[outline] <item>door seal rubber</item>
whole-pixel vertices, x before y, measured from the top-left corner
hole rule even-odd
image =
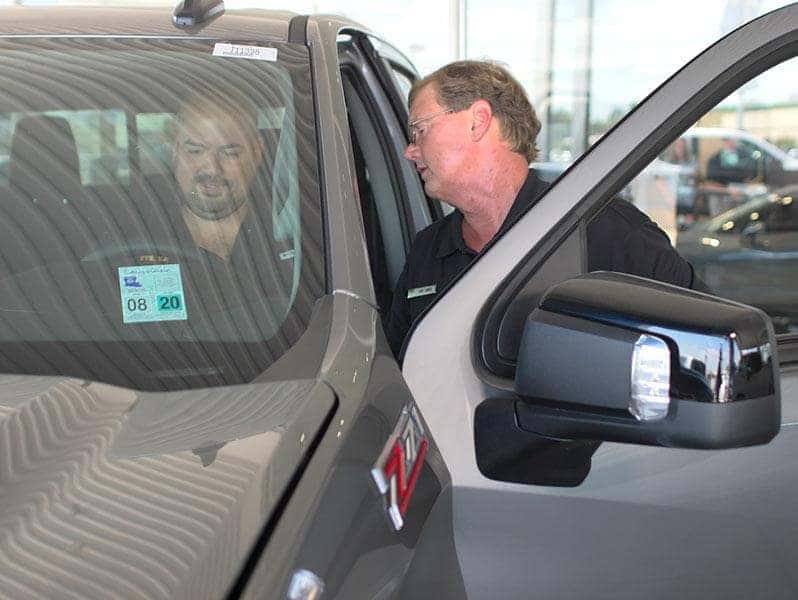
[[[307,46],[307,31],[308,15],[300,15],[292,18],[289,23],[288,32],[288,41],[294,43],[300,43]]]

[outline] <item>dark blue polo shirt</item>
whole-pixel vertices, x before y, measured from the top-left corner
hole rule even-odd
[[[706,286],[694,275],[692,266],[676,252],[666,234],[641,211],[628,202],[613,199],[587,227],[588,271],[604,270],[628,273],[685,287],[706,290]],[[393,352],[398,357],[407,333],[415,320],[459,274],[469,266],[476,256],[475,252],[466,246],[462,233],[463,213],[455,211],[418,233],[397,284],[385,328]],[[527,211],[548,188],[548,184],[537,177],[535,171],[531,170],[497,235],[503,234]]]

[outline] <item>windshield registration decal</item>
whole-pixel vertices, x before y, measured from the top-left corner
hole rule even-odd
[[[277,60],[277,50],[276,48],[224,43],[215,43],[213,51],[213,56],[218,56],[232,58],[240,58],[254,60],[268,61],[273,62]]]
[[[160,265],[134,266],[119,267],[118,271],[123,319],[123,324],[159,321],[187,320],[187,315],[183,287],[179,264],[164,264]]]

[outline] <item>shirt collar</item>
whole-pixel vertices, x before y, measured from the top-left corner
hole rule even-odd
[[[549,184],[538,178],[534,170],[530,169],[527,177],[514,202],[497,235],[502,234],[509,229],[532,207],[548,188]]]
[[[443,226],[441,241],[436,253],[436,258],[444,258],[458,252],[465,254],[475,254],[466,244],[463,238],[462,233],[463,214],[459,210],[455,210],[450,216],[446,218],[446,222]]]
[[[527,178],[518,193],[509,212],[497,234],[502,234],[520,219],[534,204],[547,188],[549,184],[538,178],[534,170],[530,169]],[[443,227],[443,233],[441,242],[436,253],[436,258],[444,258],[458,251],[464,254],[477,254],[467,247],[462,235],[462,229],[463,215],[459,210],[455,210],[447,219]]]

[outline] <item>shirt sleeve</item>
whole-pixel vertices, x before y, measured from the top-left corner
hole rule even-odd
[[[692,265],[677,252],[664,232],[654,222],[648,221],[631,229],[623,242],[625,270],[630,273],[663,282],[707,292],[709,291],[705,284],[695,275]]]
[[[711,292],[703,282],[695,275],[692,265],[678,253],[663,230],[638,209],[632,205],[621,201],[617,201],[604,210],[595,221],[588,225],[588,253],[589,271],[603,270],[627,273],[705,292]]]

